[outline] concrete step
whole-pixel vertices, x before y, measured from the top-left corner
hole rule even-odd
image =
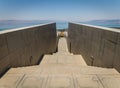
[[[61,55],[57,54],[59,55],[45,55],[41,63],[40,64],[40,65],[45,64],[63,64],[67,65],[68,64],[72,64],[84,66],[88,66],[87,65],[83,59],[81,55]]]
[[[61,67],[61,64],[44,64],[40,66],[21,67],[17,68],[12,68],[4,75],[11,74],[27,74],[25,75],[30,74],[77,74],[92,75],[97,75],[102,74],[106,75],[104,74],[109,75],[120,75],[114,68],[110,69],[111,68],[103,68],[88,66],[83,66],[69,65],[62,65]]]

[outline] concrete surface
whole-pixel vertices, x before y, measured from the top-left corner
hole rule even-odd
[[[16,67],[25,66],[34,65],[38,63],[38,61],[40,61],[43,54],[52,53],[56,51],[57,44],[56,41],[57,41],[56,36],[56,24],[54,23],[48,23],[50,24],[45,24],[33,26],[28,27],[18,28],[17,29],[1,31],[0,34],[0,75],[8,69],[8,68],[12,67]]]
[[[60,50],[56,53],[52,55],[45,55],[43,61],[42,59],[41,65],[44,64],[48,65],[49,64],[63,64],[64,65],[69,64],[73,65],[71,64],[76,65],[84,65],[82,66],[86,65],[86,64],[81,55],[74,55],[69,53],[67,47],[66,41],[65,38],[60,38],[60,40],[58,46],[58,50]]]
[[[89,25],[77,23],[69,23],[68,35],[67,44],[68,42],[68,47],[70,52],[76,54],[81,54],[88,65],[99,66],[99,67],[116,68],[120,73],[120,54],[119,56],[120,48],[120,30],[118,29],[108,28],[96,26]]]
[[[39,65],[26,67],[12,68],[0,79],[0,88],[120,88],[120,74],[114,69],[107,68],[103,68],[97,67],[87,66],[81,55],[74,55],[68,52],[67,48],[67,44],[65,38],[60,38],[58,46],[58,52],[53,54],[54,55],[45,55],[45,56],[42,61]]]

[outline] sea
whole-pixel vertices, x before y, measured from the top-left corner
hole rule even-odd
[[[0,23],[0,31],[7,30],[15,30],[13,29],[18,28],[30,26],[42,24],[48,23],[50,22],[30,22],[26,23],[28,22],[22,22],[24,23],[21,22],[19,23]],[[68,22],[56,22],[56,29],[59,30],[68,29]]]
[[[44,21],[45,22],[38,22],[40,21],[36,22],[21,22],[15,23],[17,22],[10,23],[11,21],[7,23],[1,23],[0,21],[0,31],[5,30],[14,30],[16,28],[24,27],[36,25],[47,23],[49,23]],[[56,26],[57,30],[69,29],[68,28],[68,22],[56,22]],[[106,27],[115,28],[120,28],[120,24],[91,24],[93,25]]]
[[[95,25],[96,26],[108,27],[108,28],[117,28],[120,29],[120,23],[85,23],[85,24]],[[84,24],[84,23],[83,23]]]

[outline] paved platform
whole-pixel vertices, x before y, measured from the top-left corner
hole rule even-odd
[[[0,79],[0,88],[120,88],[120,75],[113,67],[113,69],[97,67],[87,66],[81,55],[74,55],[69,53],[67,47],[66,41],[65,38],[60,38],[58,46],[58,52],[52,55],[45,55],[42,61],[39,65],[26,67],[12,68]]]

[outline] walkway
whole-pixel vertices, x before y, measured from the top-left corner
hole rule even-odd
[[[81,55],[74,55],[69,53],[67,49],[67,45],[66,40],[65,38],[60,38],[58,46],[58,52],[52,55],[45,55],[40,65],[26,67],[14,68],[10,69],[0,80],[0,88],[120,88],[120,76],[118,72],[114,69],[110,69],[104,68],[87,66],[83,59]]]

